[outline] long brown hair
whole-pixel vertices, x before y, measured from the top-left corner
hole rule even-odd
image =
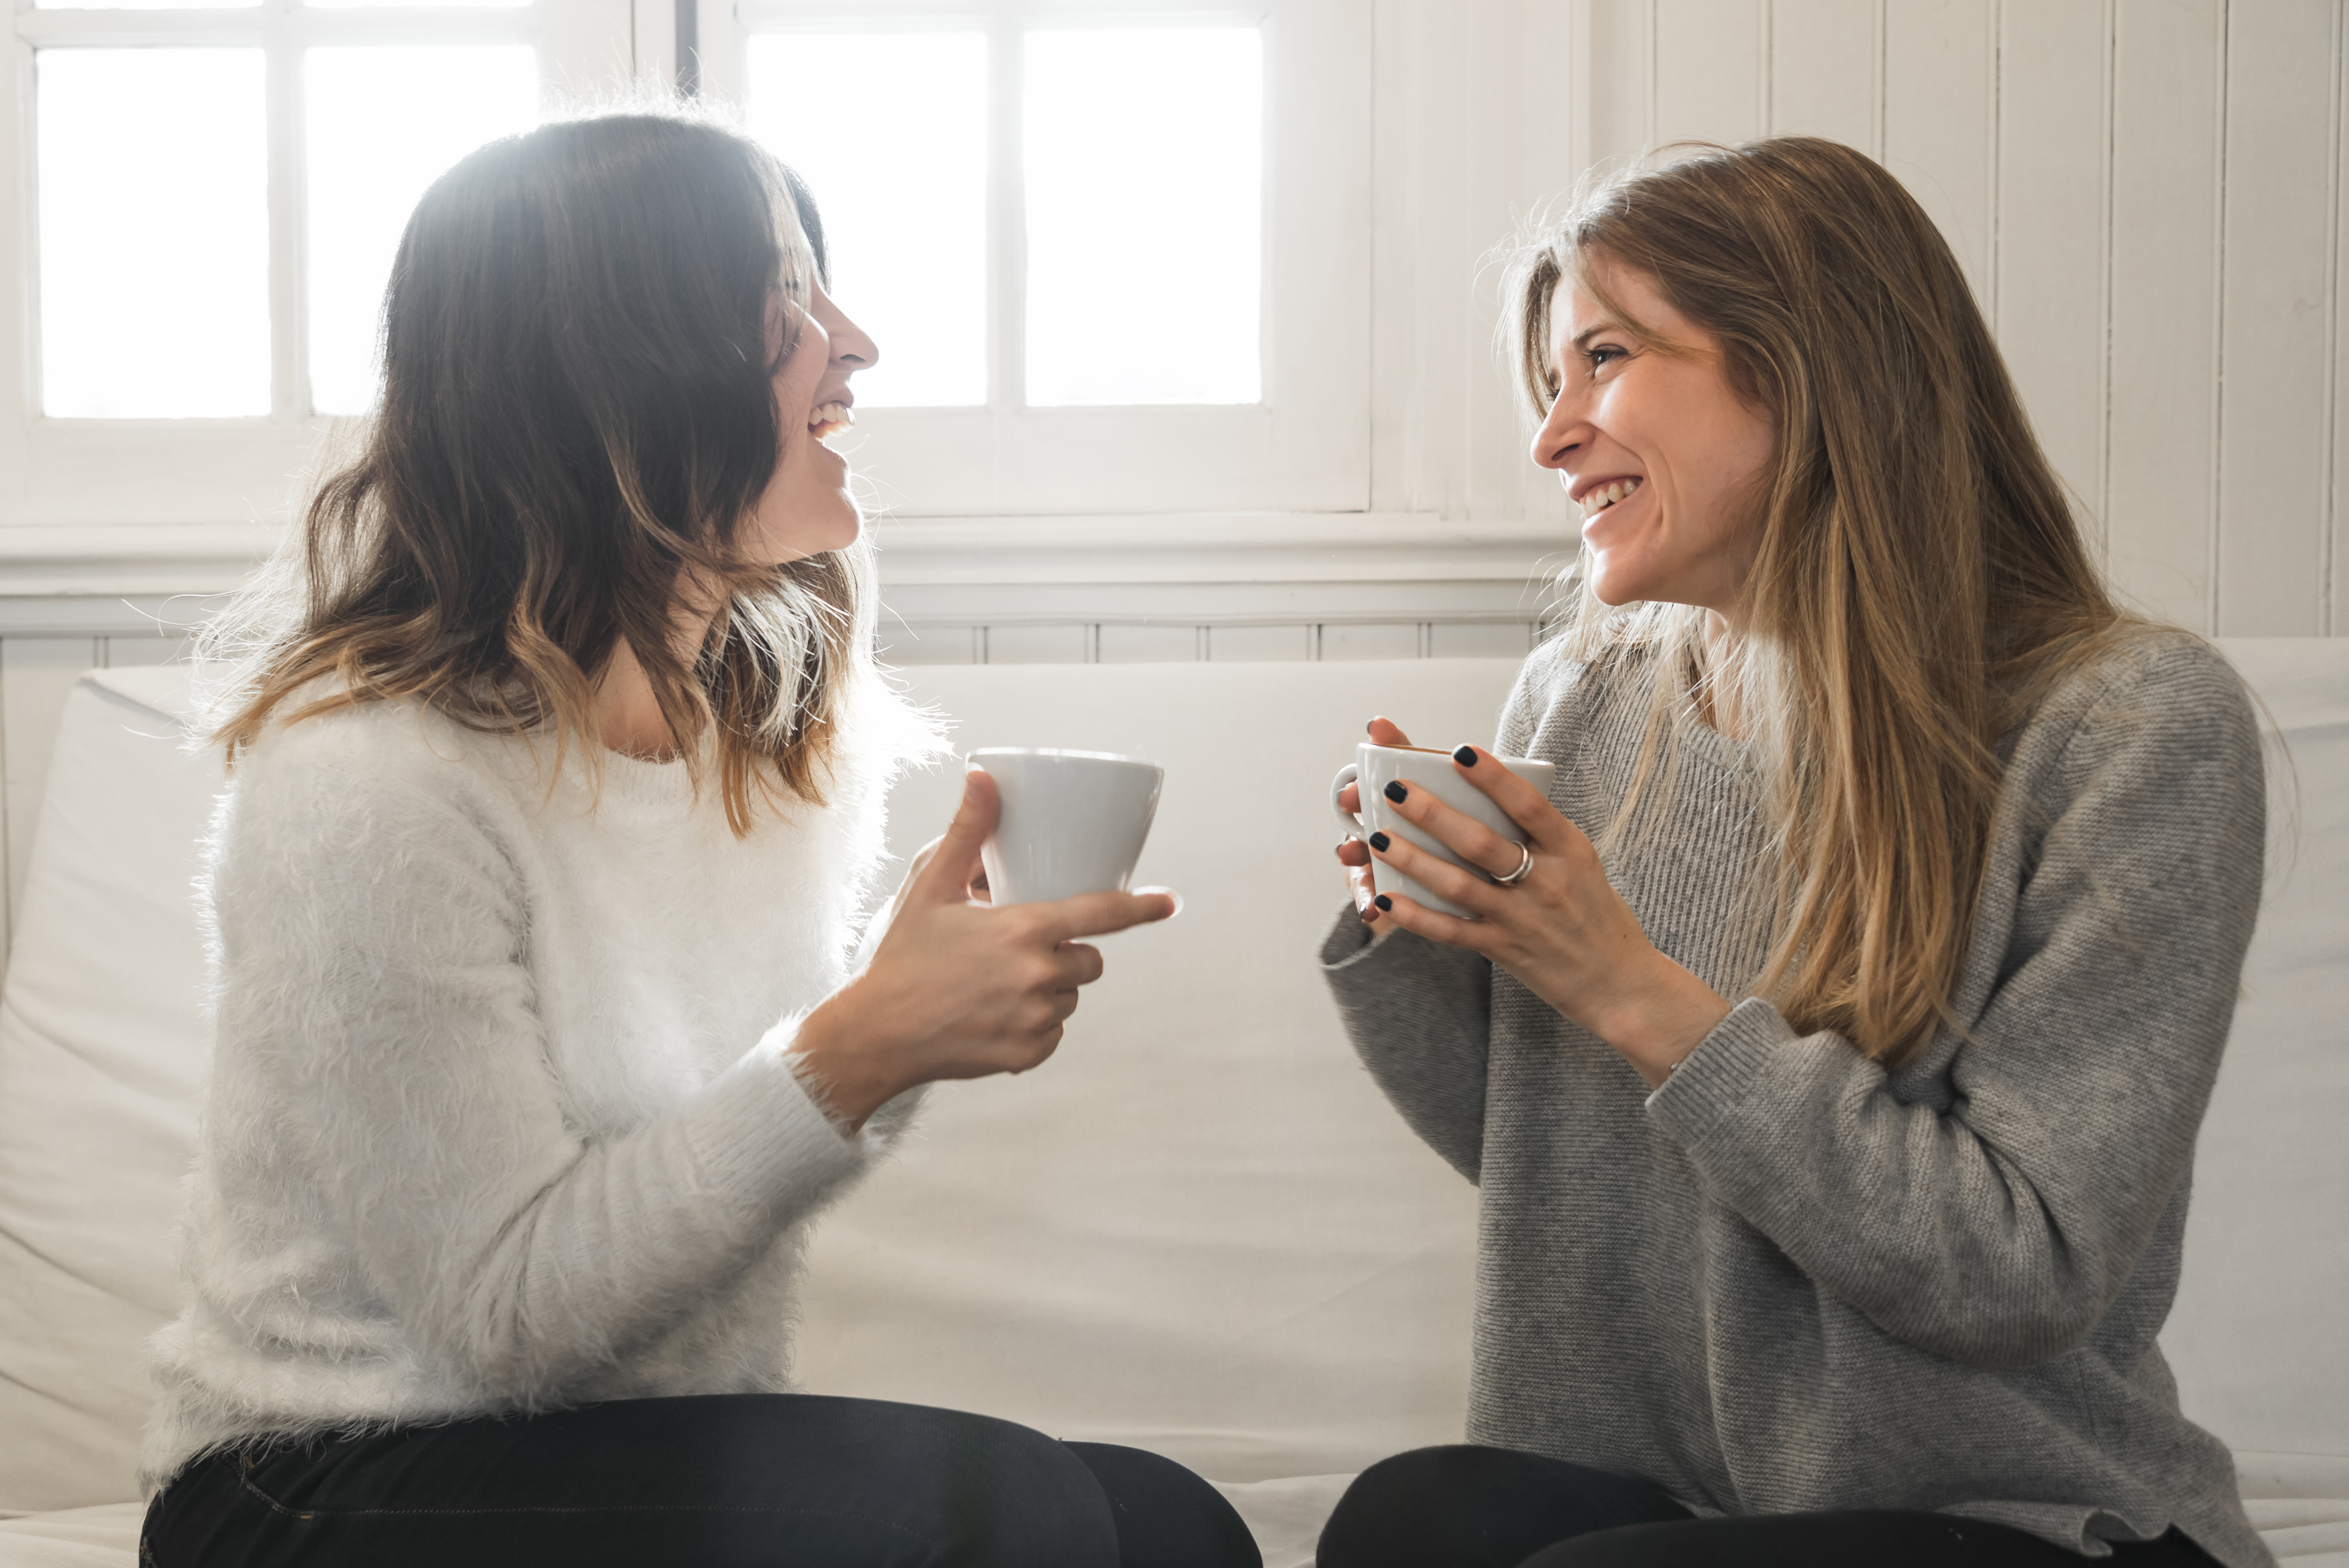
[[[308,696],[282,723],[365,702],[415,697],[468,727],[496,733],[544,732],[597,759],[593,681],[625,637],[699,782],[713,761],[733,830],[749,831],[755,799],[782,792],[818,803],[851,692],[871,673],[871,560],[865,544],[776,566],[742,564],[731,552],[737,527],[766,487],[777,462],[778,424],[764,324],[777,291],[803,307],[824,266],[814,204],[793,174],[751,141],[681,112],[609,114],[551,124],[478,149],[434,182],[406,225],[385,302],[381,399],[357,459],[325,480],[307,508],[297,542],[212,631],[210,652],[232,662],[216,736],[233,764],[297,691]],[[688,582],[706,585],[718,613],[696,657],[674,649],[676,598]]]
[[[1668,752],[1673,712],[1732,685],[1761,760],[1774,852],[1760,905],[1757,994],[1772,997],[1797,1027],[1836,1029],[1870,1056],[1896,1061],[1931,1037],[1965,959],[2002,776],[1998,744],[2059,680],[2133,622],[2109,598],[1959,265],[1932,222],[1896,180],[1862,153],[1825,139],[1788,137],[1691,152],[1664,166],[1615,176],[1526,247],[1512,275],[1510,323],[1518,377],[1538,415],[1558,392],[1548,354],[1556,289],[1568,281],[1652,349],[1682,352],[1624,313],[1601,286],[1610,264],[1646,273],[1672,307],[1715,338],[1732,389],[1774,421],[1779,446],[1759,496],[1758,552],[1747,582],[1747,631],[1732,656],[1707,668],[1703,610],[1661,603],[1609,609],[1584,586],[1567,634],[1569,658],[1652,658],[1650,721],[1630,790],[1607,836],[1620,843],[1675,789]]]

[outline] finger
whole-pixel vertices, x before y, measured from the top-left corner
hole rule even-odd
[[[1385,918],[1398,927],[1435,942],[1481,952],[1493,929],[1488,923],[1464,920],[1429,909],[1402,895],[1380,894],[1373,907],[1382,912]]]
[[[1397,836],[1376,833],[1370,846],[1376,856],[1397,872],[1413,879],[1429,891],[1488,919],[1497,913],[1498,900],[1506,895],[1478,876]],[[1378,843],[1380,838],[1387,841],[1383,848]]]
[[[1348,783],[1340,788],[1337,799],[1340,809],[1350,815],[1359,815],[1361,809],[1359,784]]]
[[[1037,906],[1044,917],[1044,927],[1058,941],[1112,934],[1138,924],[1169,919],[1180,907],[1178,899],[1169,892],[1154,891],[1148,892],[1104,892],[1080,895],[1051,904]]]
[[[1475,783],[1526,833],[1537,851],[1557,851],[1564,847],[1568,836],[1579,836],[1579,832],[1535,786],[1501,764],[1492,752],[1475,745],[1463,745],[1452,753],[1456,771]],[[1513,845],[1507,863],[1494,870],[1496,876],[1508,873],[1519,861]]]
[[[983,878],[979,850],[996,825],[999,812],[999,797],[993,779],[981,769],[973,767],[967,770],[965,792],[956,813],[930,861],[908,885],[914,896],[934,903],[960,903],[968,901],[973,882]]]
[[[1496,877],[1514,872],[1523,861],[1519,845],[1436,798],[1431,790],[1414,787],[1407,779],[1389,787],[1387,794],[1393,811],[1474,865],[1485,868]],[[1394,799],[1398,787],[1403,791],[1402,799]]]
[[[1340,842],[1336,849],[1336,857],[1341,864],[1350,867],[1358,867],[1369,864],[1371,859],[1370,852],[1361,838],[1349,837]]]
[[[1412,744],[1403,730],[1391,720],[1381,716],[1371,718],[1365,730],[1371,744],[1383,747],[1407,747]]]
[[[1056,950],[1055,955],[1060,970],[1061,989],[1070,990],[1072,995],[1074,987],[1091,984],[1100,978],[1105,966],[1099,949],[1079,943],[1064,942]]]

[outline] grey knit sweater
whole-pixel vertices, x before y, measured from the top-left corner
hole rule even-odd
[[[1358,1051],[1409,1124],[1482,1191],[1469,1439],[1650,1479],[1704,1515],[1868,1507],[1938,1510],[2012,1524],[2094,1557],[2176,1525],[2231,1568],[2272,1561],[2242,1513],[2226,1447],[2184,1418],[2156,1337],[2175,1295],[2196,1132],[2215,1077],[2261,892],[2264,806],[2258,731],[2240,680],[2206,644],[2160,634],[2109,653],[2052,696],[2013,740],[1976,927],[1953,1004],[1967,1037],[1948,1031],[1890,1075],[1831,1033],[1798,1034],[1768,1003],[1747,996],[1652,1096],[1624,1059],[1477,955],[1402,934],[1374,946],[1349,907],[1326,940],[1321,960]],[[1762,849],[1756,778],[1741,745],[1691,721],[1676,731],[1682,786],[1676,815],[1608,872],[1657,946],[1733,999],[1751,984],[1733,954],[1731,906]],[[1624,793],[1645,718],[1644,669],[1603,675],[1543,650],[1530,658],[1503,714],[1499,750],[1556,762],[1555,804],[1595,838]]]

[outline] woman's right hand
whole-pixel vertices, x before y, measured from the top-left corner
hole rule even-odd
[[[1381,913],[1371,901],[1375,895],[1371,853],[1361,837],[1350,835],[1340,841],[1335,853],[1345,869],[1349,890],[1362,923],[1375,926]],[[1406,747],[1412,744],[1400,727],[1381,716],[1371,719],[1366,728],[1367,739],[1376,747]],[[1341,810],[1359,816],[1361,808],[1358,784],[1348,784],[1340,790],[1338,799]]]
[[[1056,902],[995,908],[970,896],[981,875],[979,851],[997,821],[1000,803],[992,779],[973,768],[956,818],[926,862],[913,872],[897,899],[895,915],[864,971],[803,1019],[796,1045],[830,1111],[854,1130],[882,1104],[923,1082],[1027,1071],[1051,1055],[1078,1001],[1078,988],[1100,977],[1103,965],[1098,950],[1077,940],[1169,918],[1178,906],[1171,894],[1102,892]]]

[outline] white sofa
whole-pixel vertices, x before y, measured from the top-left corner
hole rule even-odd
[[[1217,1481],[1249,1517],[1273,1568],[1309,1562],[1313,1534],[1347,1477],[1385,1452],[1458,1438],[1464,1395],[1475,1193],[1403,1130],[1354,1062],[1308,958],[1337,897],[1325,787],[1371,711],[1387,711],[1425,739],[1485,738],[1514,666],[1499,660],[959,667],[911,671],[912,690],[959,721],[958,744],[1050,744],[1135,752],[1167,763],[1169,781],[1141,876],[1181,888],[1186,908],[1171,925],[1109,939],[1108,964],[1052,1063],[1027,1077],[942,1088],[916,1143],[827,1219],[813,1252],[799,1370],[809,1388],[984,1409],[1064,1436],[1129,1441],[1173,1454]],[[179,672],[125,669],[86,676],[67,704],[0,1019],[0,1568],[133,1562],[132,1452],[147,1398],[139,1343],[174,1306],[169,1231],[208,1043],[197,1004],[202,961],[185,893],[217,767],[179,752]],[[2263,914],[2228,1059],[2203,1137],[2185,1282],[2165,1338],[2188,1409],[2234,1446],[2253,1519],[2292,1568],[2349,1564],[2349,640],[2228,644],[2283,731],[2298,781],[2298,836]],[[948,770],[908,779],[893,801],[893,845],[902,853],[942,822],[957,782]]]

